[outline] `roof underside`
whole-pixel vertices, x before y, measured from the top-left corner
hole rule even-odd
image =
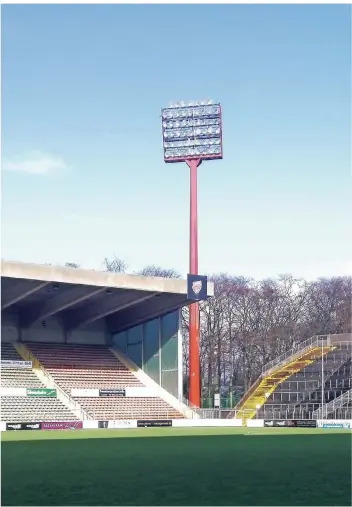
[[[121,331],[180,308],[191,303],[187,298],[187,285],[185,280],[179,280],[90,271],[86,270],[10,262],[2,261],[1,304],[2,312],[9,312],[18,314],[20,327],[27,327],[56,315],[67,330],[81,328],[101,319],[105,319],[108,329],[112,332]],[[213,285],[208,283],[208,294],[213,295]]]

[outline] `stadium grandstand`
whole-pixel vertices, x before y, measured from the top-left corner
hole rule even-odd
[[[192,407],[183,399],[182,340],[180,328],[180,309],[191,302],[187,298],[187,282],[182,280],[111,273],[2,261],[1,384],[1,421],[17,423],[74,421],[119,421],[134,420],[157,421],[180,419],[241,419],[244,425],[251,419],[263,420],[268,422],[293,420],[352,419],[352,333],[316,336],[297,344],[294,348],[263,367],[262,373],[233,410],[199,409]],[[208,283],[207,295],[213,295],[213,285]]]
[[[2,288],[1,359],[1,420],[24,423],[35,421],[48,422],[96,420],[103,421],[134,419],[157,420],[200,417],[182,401],[183,386],[182,367],[182,341],[180,329],[180,309],[191,302],[187,298],[187,284],[185,280],[157,278],[3,261],[1,279]],[[208,283],[207,294],[213,295],[213,285]]]
[[[292,350],[270,362],[264,368],[260,376],[239,402],[234,411],[230,413],[228,417],[236,417],[244,420],[251,419],[263,419],[269,422],[279,420],[348,419],[352,419],[352,333],[344,333],[319,336],[315,336],[299,344]]]

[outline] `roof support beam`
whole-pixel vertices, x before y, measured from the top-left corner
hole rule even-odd
[[[35,303],[29,309],[22,312],[21,319],[21,325],[24,327],[28,327],[38,320],[43,320],[76,304],[86,300],[98,294],[106,291],[106,287],[102,288],[79,287],[79,286],[65,291],[57,296],[42,303]]]
[[[83,326],[112,314],[126,309],[153,298],[158,292],[141,293],[138,297],[132,290],[130,296],[121,302],[120,298],[117,300],[113,298],[99,308],[95,304],[90,305],[82,311],[70,312],[65,317],[66,329],[71,330]]]
[[[19,283],[15,285],[8,290],[7,289],[5,294],[2,294],[1,309],[3,310],[15,304],[48,285],[53,282],[40,282],[26,289],[23,289],[23,284]]]

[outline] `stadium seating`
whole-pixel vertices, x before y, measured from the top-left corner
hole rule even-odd
[[[57,398],[46,398],[18,396],[3,396],[1,398],[1,420],[9,422],[38,422],[73,421],[77,419],[75,415]],[[35,374],[31,369],[9,368],[1,368],[1,388],[22,388],[41,389],[45,387]],[[3,343],[1,347],[1,359],[6,360],[22,360],[13,346],[10,344]]]
[[[35,343],[28,343],[27,346],[45,369],[65,392],[70,395],[73,388],[106,389],[133,387],[144,387],[138,379],[111,351],[107,346],[87,345]],[[91,398],[74,398],[92,418],[97,420],[146,419],[182,418],[184,416],[160,398],[133,398],[123,397]]]
[[[60,386],[69,393],[72,388],[108,388],[131,387],[138,387],[142,386],[138,379],[121,363],[107,347],[83,345],[66,345],[35,343],[31,343],[26,345]]]
[[[4,397],[1,398],[1,420],[9,422],[45,422],[68,421],[75,421],[77,418],[61,401],[56,398],[39,398],[17,397]]]
[[[182,418],[183,416],[177,411],[171,407],[165,402],[159,398],[131,398],[125,397],[111,398],[75,398],[88,413],[96,420],[144,419],[148,420],[151,419],[156,420]]]
[[[324,403],[326,404],[337,398],[352,387],[352,381],[351,377],[352,369],[351,363],[352,347],[351,342],[334,342],[335,348],[327,353],[322,362],[320,356],[311,364],[282,382],[268,398],[258,412],[257,417],[267,419],[307,419],[321,417],[319,410],[322,403],[322,389],[324,393]],[[346,418],[351,410],[348,406],[340,407],[328,416],[332,418]]]

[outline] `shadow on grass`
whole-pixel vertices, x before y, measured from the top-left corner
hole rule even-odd
[[[76,432],[69,438],[37,440],[7,441],[2,442],[2,505],[262,505],[350,505],[351,476],[350,434],[269,434],[254,438],[255,434],[207,435],[164,436],[160,438],[146,435],[141,438],[135,438],[125,433],[124,438],[99,438],[99,431],[93,438],[75,438]]]

